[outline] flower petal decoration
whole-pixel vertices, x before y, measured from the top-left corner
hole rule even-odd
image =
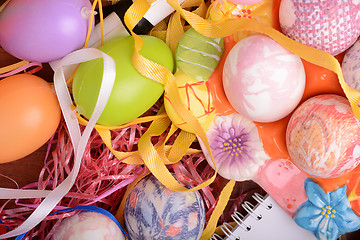
[[[237,113],[235,113],[225,116],[217,116],[212,127],[206,132],[210,146],[219,175],[227,179],[238,181],[251,180],[256,173],[261,165],[269,158],[264,151],[262,143],[259,137],[258,131],[254,123],[246,118]],[[198,138],[202,149],[209,164],[214,168],[214,166],[209,153],[200,139]]]
[[[308,199],[308,201],[304,202],[297,210],[294,220],[300,226],[308,230],[313,232],[317,239],[322,240],[336,240],[339,236],[348,232],[357,231],[360,227],[360,217],[357,216],[350,207],[350,204],[347,198],[346,191],[346,185],[329,193],[325,193],[321,187],[310,179],[305,179],[305,188]]]
[[[314,205],[320,208],[321,208],[325,205],[329,205],[330,203],[330,196],[324,192],[322,188],[319,185],[312,181],[305,181],[305,190],[309,201]]]

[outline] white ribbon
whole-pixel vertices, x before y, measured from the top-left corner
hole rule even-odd
[[[46,217],[58,203],[70,190],[74,183],[79,171],[84,151],[93,128],[105,107],[110,96],[115,79],[116,73],[116,68],[115,61],[108,55],[95,48],[89,48],[76,51],[64,57],[60,62],[54,74],[54,84],[56,92],[63,115],[68,128],[71,140],[74,147],[74,166],[67,178],[52,191],[40,190],[25,190],[0,188],[0,198],[6,199],[13,198],[31,198],[46,197],[35,210],[19,227],[5,234],[0,235],[0,239],[13,237],[24,233],[32,229]],[[66,82],[64,74],[64,67],[92,60],[98,58],[103,58],[104,68],[103,77],[99,94],[93,113],[82,135],[76,115],[71,109],[72,101]]]

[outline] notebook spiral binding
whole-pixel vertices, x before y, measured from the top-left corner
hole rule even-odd
[[[244,210],[249,214],[246,215],[254,218],[259,221],[262,219],[262,216],[255,213],[254,210],[256,207],[261,206],[269,210],[273,207],[272,204],[265,203],[265,201],[266,195],[265,197],[258,193],[254,193],[252,197],[258,202],[257,206],[255,206],[249,202],[247,201],[243,201],[245,202],[241,205]],[[240,240],[240,238],[233,235],[233,231],[232,233],[234,227],[228,223],[224,223],[224,224],[220,226],[220,228],[223,232],[225,234],[225,238],[217,234],[216,233],[211,236],[210,240],[222,240],[226,238],[230,240]],[[251,231],[251,226],[246,224],[244,220],[245,217],[239,212],[235,211],[231,216],[235,223],[245,231]]]

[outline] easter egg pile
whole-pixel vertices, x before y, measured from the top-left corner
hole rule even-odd
[[[119,219],[120,224],[101,214],[90,212],[63,213],[49,216],[28,234],[29,239],[126,239],[127,234],[133,239],[167,239],[196,240],[202,237],[218,204],[225,209],[217,225],[232,219],[233,211],[238,211],[245,197],[256,192],[268,192],[292,217],[307,199],[316,201],[310,190],[304,190],[304,179],[317,179],[307,185],[324,187],[324,195],[338,191],[358,168],[360,161],[360,121],[354,113],[358,103],[343,92],[337,75],[329,70],[342,70],[345,82],[341,85],[352,88],[350,92],[356,95],[360,88],[360,1],[348,0],[331,1],[313,0],[217,0],[198,5],[185,0],[184,6],[205,21],[187,18],[188,14],[176,15],[166,18],[147,35],[131,36],[130,25],[127,33],[118,15],[126,12],[116,8],[104,21],[99,8],[101,23],[95,24],[93,0],[10,0],[0,9],[0,46],[12,57],[20,60],[21,67],[0,76],[0,164],[20,160],[36,160],[30,154],[47,145],[46,156],[37,182],[24,184],[23,189],[41,190],[41,197],[14,202],[15,207],[1,211],[0,218],[8,227],[15,228],[26,220],[35,207],[43,207],[39,199],[51,200],[52,194],[72,179],[73,183],[53,210],[84,205],[94,205],[108,210]],[[86,132],[85,128],[99,102],[104,73],[112,70],[115,80],[109,98],[96,122],[95,130],[90,129],[83,156],[77,156],[79,144]],[[55,79],[42,79],[37,74],[19,73],[32,64],[48,66],[66,72],[65,93],[60,97]],[[105,30],[106,35],[97,50],[115,62],[114,69],[108,69],[100,58],[85,62],[85,53],[90,38]],[[231,35],[225,35],[230,29],[222,29],[214,24],[238,23],[243,21],[255,24],[257,31],[231,29]],[[221,192],[227,183],[234,183],[236,196]],[[79,122],[79,139],[72,134],[71,120]],[[77,58],[77,62],[70,67],[61,66],[69,56]],[[249,191],[238,189],[239,184],[248,184],[257,186]],[[130,8],[125,18],[132,14],[141,19],[138,12]],[[355,190],[348,201],[360,201]],[[163,172],[175,178],[168,181],[161,179]],[[66,95],[71,103],[65,106],[60,99]],[[199,190],[191,189],[209,181],[210,183]],[[74,167],[76,158],[82,159],[79,168]],[[174,185],[183,187],[183,191],[173,191]],[[132,6],[142,6],[141,0],[136,0]],[[296,52],[296,46],[301,46],[305,53]],[[66,112],[73,113],[70,120],[66,118]],[[347,231],[340,230],[331,236],[336,236]],[[329,69],[312,64],[320,62]],[[329,179],[336,183],[330,187]],[[133,25],[133,18],[126,23]],[[123,224],[125,231],[118,227]]]

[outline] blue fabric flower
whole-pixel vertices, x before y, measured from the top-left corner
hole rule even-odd
[[[305,179],[305,188],[308,200],[299,207],[294,218],[295,222],[300,226],[308,230],[313,232],[317,239],[324,240],[335,240],[343,234],[358,230],[360,227],[360,219],[353,211],[350,207],[350,204],[347,198],[346,191],[346,185],[343,187],[329,193],[325,193],[321,187],[310,179]]]

